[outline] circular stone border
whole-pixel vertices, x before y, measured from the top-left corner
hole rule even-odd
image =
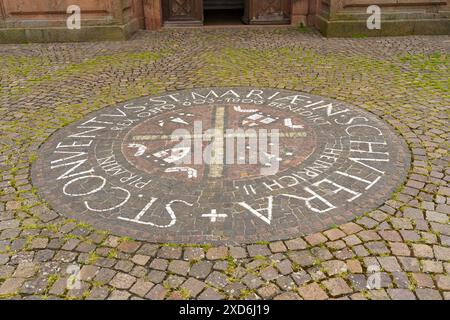
[[[134,99],[95,111],[75,122],[54,132],[39,148],[37,160],[32,167],[32,181],[40,196],[61,215],[90,223],[96,228],[111,231],[118,235],[151,242],[197,244],[212,243],[238,244],[289,239],[325,230],[352,220],[383,205],[397,188],[404,184],[411,164],[411,154],[405,141],[390,125],[372,113],[344,102],[296,91],[279,89],[242,87],[214,88],[187,89]],[[157,145],[160,150],[145,150],[151,160],[158,161],[163,155],[168,142],[161,142],[161,134],[168,135],[172,129],[193,124],[184,118],[189,113],[193,120],[200,118],[206,125],[204,129],[220,127],[221,122],[228,128],[262,126],[267,129],[282,128],[280,138],[280,171],[268,177],[255,172],[255,166],[242,169],[243,177],[236,177],[236,169],[223,168],[218,170],[210,165],[197,168],[197,177],[206,172],[197,182],[192,180],[192,172],[180,171],[168,174],[149,160],[138,159],[140,165],[130,160],[133,156],[142,157],[142,148],[129,149],[132,141],[125,139],[130,131],[146,120],[150,122],[137,131],[133,138],[149,149]],[[295,146],[306,146],[300,131],[316,135],[314,150],[311,154],[301,154],[302,148]],[[330,165],[320,173],[317,160],[329,160]],[[294,149],[300,153],[293,155],[294,159],[281,160]],[[260,113],[263,119],[276,119],[274,123],[261,122],[261,117],[252,115]],[[342,144],[334,149],[342,151],[330,152],[331,142]],[[268,116],[267,108],[275,109]],[[369,153],[371,157],[355,156]],[[349,130],[355,134],[342,134]],[[145,130],[152,131],[146,136]],[[311,127],[313,132],[305,132]],[[298,183],[294,185],[294,176]]]

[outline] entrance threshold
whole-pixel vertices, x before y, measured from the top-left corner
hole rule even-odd
[[[231,28],[236,29],[244,29],[251,28],[255,29],[262,28],[286,28],[293,27],[293,25],[291,24],[237,24],[209,25],[179,25],[172,24],[170,25],[165,25],[161,28],[164,29],[222,29],[226,28],[227,29]]]
[[[244,10],[204,10],[204,26],[221,26],[240,25],[244,24],[242,20],[244,14]]]

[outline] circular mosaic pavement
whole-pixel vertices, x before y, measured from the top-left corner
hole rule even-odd
[[[374,115],[344,103],[304,93],[272,89],[236,88],[213,88],[188,90],[137,99],[100,110],[56,132],[39,150],[38,159],[33,167],[33,182],[44,199],[62,215],[80,220],[124,236],[157,242],[204,243],[216,242],[237,243],[286,239],[315,232],[346,222],[381,205],[404,179],[409,166],[410,156],[404,143],[389,126]]]

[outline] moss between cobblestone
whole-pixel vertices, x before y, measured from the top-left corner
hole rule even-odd
[[[118,256],[118,252],[117,250],[113,248],[114,249],[110,249],[107,255],[108,258],[113,259],[117,258]]]
[[[15,293],[0,295],[0,299],[3,300],[3,299],[7,300],[5,299],[10,299],[15,297],[19,295],[19,293],[17,292]]]
[[[142,65],[153,63],[161,59],[165,56],[169,54],[168,50],[154,52],[137,52],[102,55],[82,61],[78,63],[64,64],[59,63],[53,64],[47,57],[36,57],[28,58],[12,56],[0,56],[0,65],[7,78],[12,79],[20,78],[21,85],[16,87],[11,88],[7,91],[0,91],[0,95],[7,94],[10,98],[17,99],[26,94],[30,93],[36,86],[51,86],[56,83],[83,76],[95,75],[112,70],[116,72],[130,68],[137,68]],[[81,93],[77,87],[72,87],[72,94]],[[141,85],[152,84],[148,81],[143,81]],[[138,90],[138,85],[134,91]]]

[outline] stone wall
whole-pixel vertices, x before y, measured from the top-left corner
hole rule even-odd
[[[383,36],[417,34],[450,34],[450,0],[320,0],[319,10],[314,23],[325,36]],[[381,29],[369,30],[366,26],[366,22],[369,15],[366,13],[367,7],[373,4],[378,5],[381,9]]]
[[[86,41],[93,40],[124,40],[137,30],[139,26],[143,27],[143,12],[142,5],[140,0],[39,0],[0,0],[0,43],[34,42]],[[66,21],[68,15],[66,11],[68,6],[76,3],[82,10],[81,20],[82,28],[78,30],[67,30]]]
[[[41,42],[81,41],[102,40],[123,40],[128,38],[138,29],[157,29],[162,26],[161,5],[161,0],[4,0],[0,0],[0,43]],[[367,36],[390,35],[423,34],[448,34],[450,29],[450,0],[292,0],[291,21],[293,25],[303,25],[316,26],[325,36]],[[66,28],[67,6],[77,3],[82,9],[82,30],[70,30]],[[378,4],[382,10],[382,25],[380,30],[369,30],[366,26],[366,21],[369,15],[365,11],[370,4]]]

